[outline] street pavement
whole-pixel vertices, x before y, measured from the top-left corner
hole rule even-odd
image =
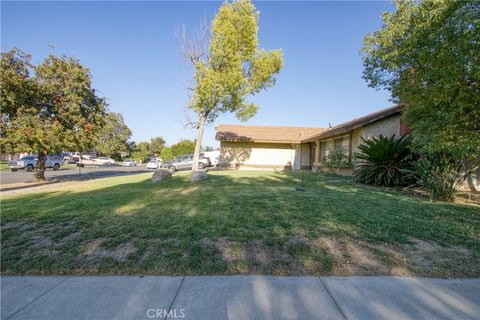
[[[264,276],[190,276],[184,277],[142,276],[1,276],[1,318],[6,320],[35,319],[45,320],[66,319],[206,319],[353,319],[480,319],[480,279],[445,279],[382,277],[286,277]]]
[[[79,179],[92,179],[106,177],[121,174],[134,174],[148,172],[145,166],[141,165],[142,166],[131,167],[111,166],[91,167],[81,168],[81,174],[78,168],[63,169],[56,171],[49,169],[45,171],[46,180],[54,180],[63,181]],[[20,170],[16,172],[0,171],[0,180],[2,187],[4,187],[10,184],[31,183],[34,178],[34,172],[27,172],[23,170]]]

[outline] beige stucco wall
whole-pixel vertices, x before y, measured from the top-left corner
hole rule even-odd
[[[400,131],[400,115],[396,115],[376,122],[371,124],[364,127],[359,128],[352,131],[352,155],[359,151],[358,147],[362,142],[362,138],[367,139],[380,136],[380,135],[387,136],[395,135],[398,136]]]
[[[291,144],[267,143],[241,142],[231,142],[221,141],[220,146],[220,158],[219,160],[220,166],[241,169],[287,169],[291,168],[295,160],[295,150]]]

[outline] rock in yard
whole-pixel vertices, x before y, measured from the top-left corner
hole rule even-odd
[[[153,182],[158,182],[169,179],[173,176],[172,175],[169,171],[168,169],[163,168],[155,170],[151,180]]]
[[[191,177],[191,181],[199,181],[204,180],[208,178],[208,175],[206,171],[193,171]]]

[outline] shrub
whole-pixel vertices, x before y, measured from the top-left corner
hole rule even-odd
[[[360,152],[356,153],[354,157],[358,160],[354,173],[354,177],[358,182],[380,186],[397,187],[408,185],[414,182],[411,170],[414,157],[410,149],[410,138],[405,136],[397,139],[395,136],[387,137],[381,135],[368,140],[363,139],[363,144],[359,146]]]
[[[432,200],[453,201],[459,187],[470,174],[478,167],[478,163],[474,164],[470,169],[465,172],[464,171],[463,161],[455,158],[447,154],[436,154],[423,157],[415,163],[414,172],[417,178],[417,184],[428,192]]]
[[[334,150],[328,153],[325,157],[321,162],[321,165],[325,167],[332,168],[351,168],[353,165],[351,159],[342,148],[338,150]]]
[[[160,158],[165,162],[172,160],[174,157],[174,156],[172,152],[172,148],[170,147],[164,147],[161,152],[160,154]]]

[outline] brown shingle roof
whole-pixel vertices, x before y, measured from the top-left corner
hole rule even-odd
[[[223,141],[245,141],[258,142],[281,143],[300,143],[302,139],[318,134],[327,129],[323,128],[288,127],[290,126],[257,126],[235,125],[219,125],[216,129],[216,140]]]
[[[348,132],[354,129],[365,126],[372,123],[400,113],[404,106],[405,105],[399,104],[364,116],[344,123],[333,127],[324,131],[320,133],[315,134],[302,140],[302,142],[310,142],[319,139],[324,139],[340,135]]]

